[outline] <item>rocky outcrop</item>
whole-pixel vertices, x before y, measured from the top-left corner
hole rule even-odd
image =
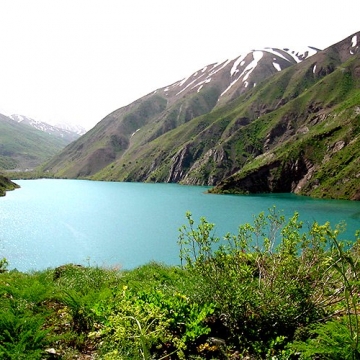
[[[12,181],[6,177],[2,175],[0,175],[0,196],[5,196],[6,192],[6,191],[13,190],[20,187],[20,186]]]
[[[309,160],[303,158],[299,158],[294,162],[288,164],[285,167],[283,174],[284,177],[288,177],[291,182],[290,189],[291,187],[291,192],[300,193],[303,187],[311,180],[316,168]]]
[[[184,176],[186,172],[189,168],[190,167],[193,160],[193,156],[191,152],[191,146],[187,143],[172,159],[171,163],[172,163],[167,181],[168,182],[179,182]]]
[[[215,188],[215,192],[226,192],[231,189],[235,189],[235,192],[240,193],[267,193],[272,192],[276,193],[287,192],[299,192],[304,185],[310,180],[315,169],[313,164],[308,160],[302,157],[286,162],[275,160],[252,171],[241,177],[234,176],[230,178],[221,185]]]
[[[181,181],[183,184],[194,185],[206,185],[211,186],[215,185],[226,176],[226,164],[229,160],[227,154],[223,148],[219,147],[220,148],[212,148],[208,150],[205,154],[195,161],[189,170]]]

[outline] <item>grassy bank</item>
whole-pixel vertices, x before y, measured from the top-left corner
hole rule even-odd
[[[214,235],[214,226],[202,218],[197,224],[188,213],[187,222],[179,231],[179,251],[182,267],[170,267],[162,264],[150,263],[130,271],[113,268],[86,267],[68,264],[55,269],[29,273],[6,271],[6,260],[0,264],[0,359],[7,359],[273,359],[360,359],[358,334],[360,329],[358,320],[360,284],[359,279],[359,233],[350,244],[337,240],[342,226],[331,228],[330,224],[314,224],[305,229],[297,214],[287,220],[273,208],[266,213],[255,217],[253,223],[240,226],[237,234],[228,234],[221,240]]]

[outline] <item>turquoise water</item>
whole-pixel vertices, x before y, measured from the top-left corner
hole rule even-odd
[[[68,263],[88,264],[102,266],[117,266],[128,269],[154,260],[170,264],[179,264],[177,240],[180,226],[186,223],[185,212],[191,211],[196,222],[202,215],[209,221],[216,224],[216,235],[221,236],[228,232],[236,233],[239,225],[253,220],[253,216],[275,205],[280,210],[284,210],[285,216],[290,216],[298,210],[301,220],[311,223],[315,220],[321,223],[329,221],[334,225],[342,221],[347,222],[347,232],[342,236],[353,241],[355,230],[360,229],[360,202],[319,200],[287,194],[273,194],[250,196],[215,195],[205,194],[207,187],[185,186],[174,184],[156,184],[126,183],[44,179],[16,181],[21,187],[0,199],[0,257],[7,257],[11,267],[22,271],[39,270]]]

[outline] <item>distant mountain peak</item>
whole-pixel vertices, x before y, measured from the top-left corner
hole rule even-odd
[[[85,128],[73,126],[61,124],[59,125],[51,125],[45,122],[39,121],[23,115],[17,114],[13,114],[9,116],[9,118],[19,123],[22,123],[30,126],[47,133],[58,137],[62,138],[68,142],[74,141],[79,137],[86,132]]]
[[[87,131],[84,127],[78,124],[74,124],[66,122],[59,122],[54,125],[54,126],[61,129],[65,130],[70,131],[79,135],[80,136],[86,133]]]

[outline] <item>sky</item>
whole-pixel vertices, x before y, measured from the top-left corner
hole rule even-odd
[[[206,65],[235,58],[247,51],[267,47],[287,47],[295,50],[310,46],[323,49],[359,31],[360,0],[345,0],[333,2],[322,0],[256,0],[43,0],[0,0],[0,113],[7,115],[15,113],[50,123],[66,123],[80,124],[88,130],[110,113],[159,88],[164,87],[184,78]]]

